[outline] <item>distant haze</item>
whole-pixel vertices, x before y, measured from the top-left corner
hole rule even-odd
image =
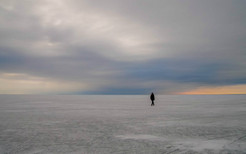
[[[159,94],[246,94],[246,1],[240,0],[188,0],[184,1],[178,0],[93,0],[44,0],[40,1],[22,0],[0,0],[0,94],[148,94],[152,92]]]

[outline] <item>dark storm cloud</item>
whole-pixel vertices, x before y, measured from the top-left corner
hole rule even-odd
[[[188,61],[184,60],[180,61],[171,60],[166,60],[160,59],[162,60],[157,60],[149,62],[140,66],[130,69],[129,73],[130,72],[129,76],[139,78],[137,79],[148,80],[171,81],[181,83],[191,83],[214,85],[218,85],[239,84],[244,84],[246,83],[245,76],[229,77],[220,78],[219,75],[220,75],[220,71],[227,71],[228,64],[227,63],[223,61],[221,62],[217,61],[212,63],[207,62],[195,61]],[[234,69],[238,69],[236,68],[231,68]]]
[[[185,90],[203,85],[223,85],[246,84],[246,44],[246,21],[245,17],[246,1],[229,1],[225,0],[207,1],[165,1],[161,0],[151,1],[132,1],[128,0],[124,1],[107,0],[81,1],[74,0],[70,1],[45,1],[39,2],[21,1],[0,1],[0,73],[20,73],[68,82],[87,83],[92,89],[66,93],[95,94],[144,94],[156,89],[165,93]]]
[[[104,87],[100,89],[95,91],[90,91],[82,92],[72,93],[75,94],[79,94],[96,95],[113,95],[111,94],[116,95],[135,95],[148,94],[151,90],[152,92],[152,89],[136,88],[132,87],[126,88],[118,88],[108,87]]]

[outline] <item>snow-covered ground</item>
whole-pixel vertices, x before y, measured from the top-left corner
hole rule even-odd
[[[157,153],[246,153],[246,95],[180,96],[156,96],[156,106],[151,107],[149,97],[144,95],[134,96],[56,96],[6,95],[0,95],[0,153],[3,154],[7,153],[14,154],[18,153],[23,154],[46,154],[50,153],[61,154],[74,153],[105,154],[112,153],[116,154],[135,153],[144,154]]]

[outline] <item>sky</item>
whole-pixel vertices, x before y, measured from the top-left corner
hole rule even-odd
[[[148,94],[152,92],[159,94],[246,94],[246,0],[157,0],[41,0],[0,0],[0,94]]]

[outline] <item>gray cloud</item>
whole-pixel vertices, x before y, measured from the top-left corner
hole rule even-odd
[[[246,27],[245,12],[246,8],[245,1],[226,1],[222,0],[210,1],[158,1],[115,1],[111,0],[103,1],[99,0],[91,1],[43,1],[37,2],[12,0],[12,1],[0,1],[0,73],[22,73],[54,80],[61,80],[67,83],[71,82],[84,83],[88,85],[88,90],[82,88],[76,91],[67,91],[67,93],[84,94],[143,94],[153,90],[162,93],[172,93],[183,91],[202,86],[246,84],[246,54],[245,50],[246,46]]]

